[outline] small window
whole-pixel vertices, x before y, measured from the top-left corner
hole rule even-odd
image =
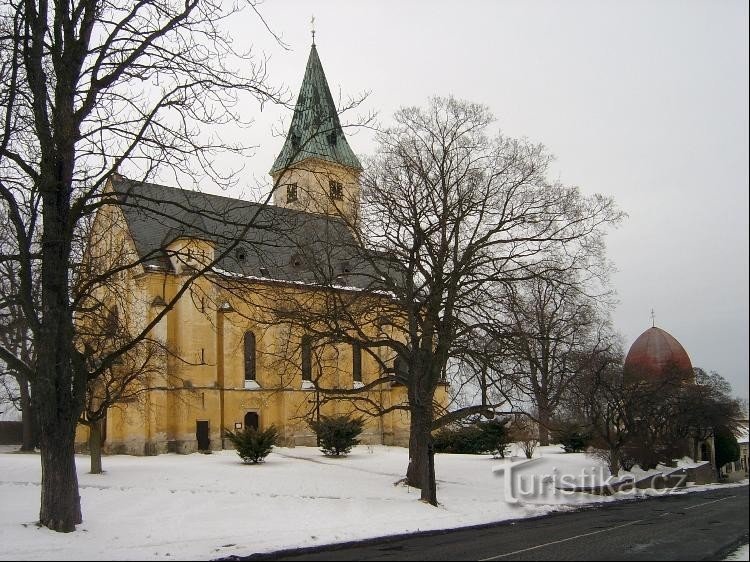
[[[264,267],[261,267],[260,269],[260,273],[265,276],[266,276],[270,273],[269,272],[268,268]]]
[[[343,200],[343,187],[341,182],[330,180],[329,183],[330,197],[335,200]]]
[[[350,262],[346,261],[342,261],[340,265],[342,274],[350,274],[352,271]]]
[[[328,142],[331,146],[335,146],[337,142],[337,136],[336,131],[333,131],[328,134]]]
[[[298,201],[298,183],[291,183],[286,185],[286,196],[288,204],[289,203]]]
[[[298,254],[293,254],[290,260],[290,264],[296,269],[298,269],[302,268],[304,262],[303,261],[302,257]]]

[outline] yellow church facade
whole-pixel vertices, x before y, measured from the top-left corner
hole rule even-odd
[[[289,134],[270,172],[274,182],[273,205],[264,205],[113,176],[105,189],[112,202],[98,211],[88,253],[112,267],[117,260],[138,264],[118,274],[116,312],[132,334],[150,327],[147,338],[161,351],[148,356],[148,367],[136,383],[142,390],[109,410],[103,426],[104,452],[134,454],[187,453],[225,448],[224,429],[277,427],[282,446],[315,445],[309,421],[334,414],[363,414],[366,422],[362,443],[408,445],[409,434],[406,386],[378,381],[397,366],[391,350],[357,345],[356,338],[377,339],[378,330],[388,330],[372,312],[382,308],[375,302],[345,312],[358,323],[348,341],[319,343],[311,334],[321,333],[321,326],[305,324],[306,314],[291,322],[295,307],[303,312],[320,309],[324,314],[327,302],[345,303],[368,290],[375,276],[365,261],[358,260],[359,178],[361,167],[341,128],[316,49],[313,45]],[[87,429],[80,425],[76,442],[85,448]],[[447,404],[447,386],[438,390],[438,403]],[[370,298],[387,300],[388,296],[369,291]]]

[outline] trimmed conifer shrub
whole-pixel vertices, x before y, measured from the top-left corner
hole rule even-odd
[[[251,427],[247,427],[243,430],[236,433],[228,429],[225,429],[225,435],[235,447],[238,454],[244,463],[258,464],[263,461],[277,443],[278,433],[277,428],[273,425],[264,430],[257,430]]]
[[[317,421],[308,422],[311,428],[319,438],[322,452],[327,456],[346,456],[351,450],[355,446],[359,444],[358,436],[362,433],[365,421],[363,417],[357,416],[342,415],[340,416],[323,416]]]

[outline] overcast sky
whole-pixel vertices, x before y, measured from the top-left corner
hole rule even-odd
[[[325,2],[269,0],[259,8],[270,26],[289,46],[286,50],[274,43],[251,12],[234,28],[238,38],[270,56],[269,71],[272,82],[286,85],[295,99],[305,68],[310,46],[310,17],[314,13],[318,51],[335,98],[370,92],[362,111],[376,111],[384,125],[396,109],[405,105],[424,105],[430,95],[450,95],[488,105],[504,133],[544,143],[555,156],[554,179],[580,186],[584,192],[610,194],[630,217],[608,236],[609,255],[619,269],[612,281],[620,299],[613,321],[628,346],[651,325],[650,310],[655,309],[656,324],[680,340],[695,366],[717,371],[731,381],[737,395],[748,397],[748,4],[746,0],[583,2],[474,1],[450,2],[329,1]],[[266,175],[283,141],[270,135],[272,125],[290,117],[288,111],[266,106],[246,136],[260,147],[247,164],[247,184]],[[359,154],[373,153],[372,136],[364,130],[348,136],[351,147]]]

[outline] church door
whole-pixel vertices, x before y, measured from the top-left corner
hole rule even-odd
[[[259,429],[259,415],[255,412],[247,412],[244,418],[244,425],[245,429],[250,428],[257,430]]]
[[[209,429],[209,421],[196,421],[196,437],[199,450],[204,451],[208,450],[210,448]]]

